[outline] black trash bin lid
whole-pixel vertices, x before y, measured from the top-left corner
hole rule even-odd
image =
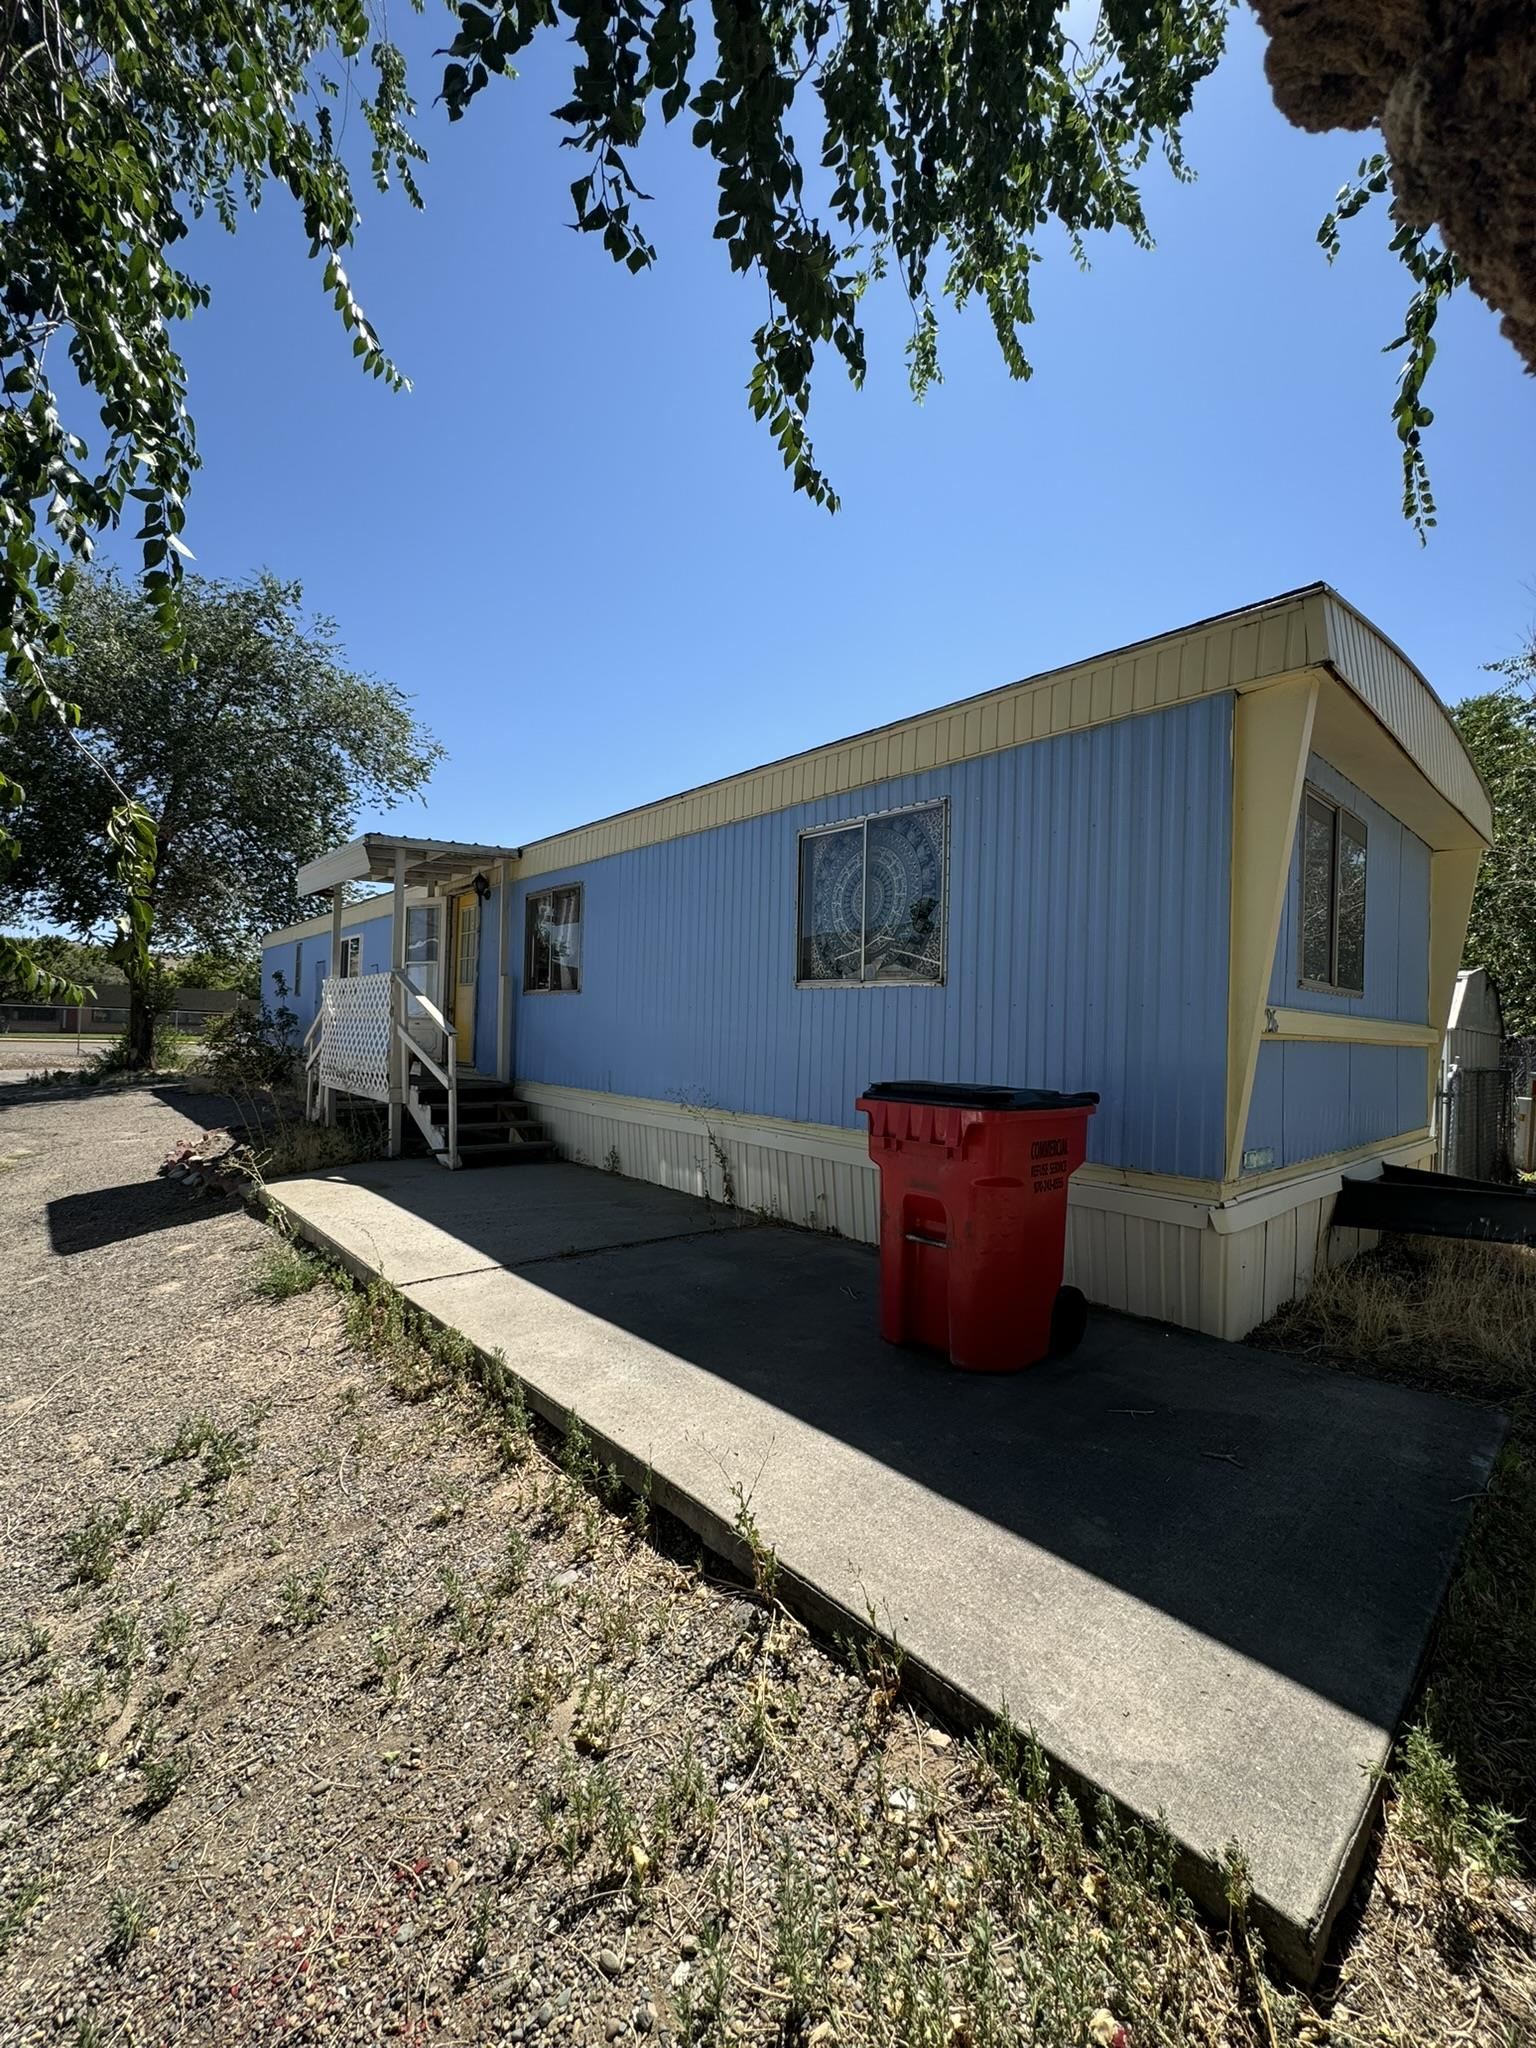
[[[1101,1097],[1094,1091],[1064,1092],[1046,1089],[1012,1088],[996,1085],[907,1081],[892,1081],[870,1084],[863,1093],[869,1099],[998,1111],[1046,1111],[1097,1105]]]

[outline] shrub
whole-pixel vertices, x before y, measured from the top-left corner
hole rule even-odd
[[[242,1086],[270,1088],[282,1085],[292,1078],[299,1046],[298,1017],[281,999],[284,992],[280,987],[278,1004],[274,1009],[264,1004],[258,1009],[239,1009],[222,1016],[208,1028],[203,1040],[205,1069],[221,1080]]]
[[[375,1104],[343,1100],[338,1103],[337,1123],[330,1125],[285,1113],[279,1103],[258,1127],[246,1126],[251,1133],[250,1165],[262,1180],[298,1173],[316,1173],[384,1154],[387,1147],[387,1114]]]
[[[136,1060],[127,1034],[101,1046],[80,1068],[74,1077],[82,1086],[93,1087],[122,1075],[144,1072]],[[154,1023],[152,1068],[156,1070],[175,1068],[181,1064],[186,1043],[185,1035],[176,1031],[168,1019],[157,1016]]]

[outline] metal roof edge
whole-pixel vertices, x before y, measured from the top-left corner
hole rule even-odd
[[[1425,674],[1392,637],[1386,633],[1362,610],[1333,585],[1325,582],[1313,587],[1352,616],[1369,634],[1399,660],[1424,691],[1443,721],[1458,751],[1465,760],[1488,805],[1491,820],[1494,813],[1493,797],[1472,756],[1461,739],[1448,706]],[[1337,663],[1334,650],[1330,644],[1329,666],[1365,702],[1358,686]],[[1469,817],[1446,791],[1440,794],[1482,835],[1483,828],[1479,820]],[[1415,764],[1428,779],[1424,765],[1416,760]],[[1393,737],[1408,751],[1400,735],[1393,733]]]
[[[920,707],[890,720],[718,776],[660,797],[571,825],[524,843],[523,854],[626,819],[665,810],[669,806],[759,774],[772,772],[901,730],[915,721],[962,711],[1020,689],[1046,684],[1095,666],[1114,661],[1232,622],[1244,622],[1307,598],[1334,594],[1326,583],[1318,580],[1246,605],[1239,606],[1123,644],[1091,653],[1043,671],[1025,675],[945,703]]]

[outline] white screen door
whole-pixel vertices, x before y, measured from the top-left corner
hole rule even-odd
[[[408,907],[406,915],[406,974],[415,987],[441,1011],[442,1006],[441,925],[441,903],[431,902]],[[440,1060],[443,1052],[437,1027],[429,1021],[416,997],[407,997],[407,1027],[413,1037]]]

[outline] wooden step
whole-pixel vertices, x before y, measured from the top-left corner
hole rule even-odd
[[[522,1101],[507,1084],[479,1075],[457,1077],[457,1139],[460,1165],[531,1163],[557,1156],[557,1148],[547,1137],[532,1106]],[[409,1092],[415,1112],[431,1124],[436,1158],[447,1164],[446,1139],[448,1088],[414,1059],[408,1072]]]
[[[492,1084],[473,1089],[461,1085],[458,1090],[459,1116],[482,1119],[499,1116],[507,1120],[520,1122],[532,1119],[534,1111],[507,1087]],[[419,1076],[413,1073],[410,1082],[416,1099],[422,1106],[437,1107],[447,1104],[447,1091],[443,1084],[430,1077]]]
[[[461,1106],[458,1125],[461,1142],[523,1144],[543,1141],[547,1135],[542,1125],[531,1117],[511,1118],[500,1116],[466,1116]],[[447,1118],[445,1105],[434,1105],[427,1112],[437,1129],[445,1129]]]
[[[556,1150],[554,1144],[546,1139],[527,1141],[478,1140],[461,1129],[459,1135],[459,1161],[461,1168],[494,1164],[529,1164],[553,1158]]]
[[[480,1122],[526,1123],[535,1120],[535,1112],[531,1106],[515,1098],[490,1099],[460,1096],[458,1108],[461,1120]],[[418,1091],[418,1100],[425,1100]]]

